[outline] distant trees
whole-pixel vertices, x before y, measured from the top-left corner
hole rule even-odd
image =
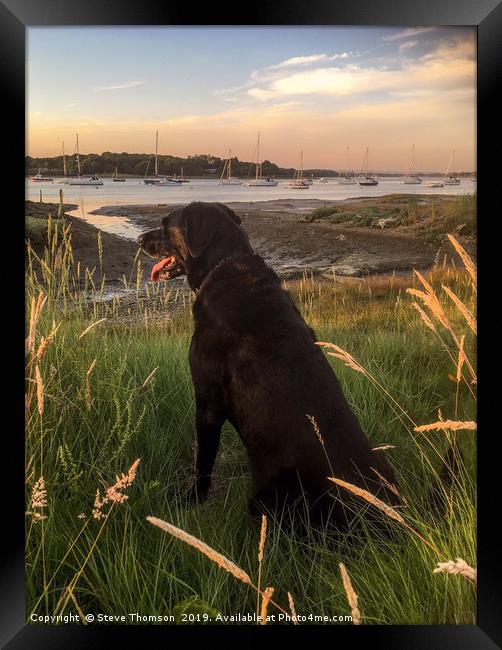
[[[154,173],[154,157],[150,154],[116,153],[107,151],[100,154],[80,154],[81,174],[111,176],[116,166],[120,175],[141,176]],[[219,177],[227,160],[208,154],[201,155],[197,154],[184,158],[167,155],[158,155],[158,162],[159,174],[165,175],[180,174],[183,166],[183,175],[198,177]],[[63,164],[62,155],[42,159],[25,156],[25,167],[26,175],[36,174],[39,168],[42,173],[57,176],[63,176]],[[232,175],[244,178],[255,174],[255,164],[249,161],[241,161],[236,157],[232,157]],[[295,168],[282,168],[268,160],[263,160],[262,165],[263,176],[278,176],[288,178],[293,176]],[[76,154],[66,156],[66,168],[69,175],[77,173],[77,167]],[[333,170],[305,170],[305,174],[313,173],[317,176],[338,176]]]

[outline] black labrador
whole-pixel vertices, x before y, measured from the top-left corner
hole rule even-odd
[[[394,504],[397,498],[385,485],[385,481],[397,485],[394,473],[380,453],[374,452],[344,396],[334,372],[316,341],[314,333],[307,325],[277,275],[252,248],[238,216],[224,204],[197,202],[171,212],[163,220],[160,228],[142,234],[138,241],[144,251],[158,260],[150,274],[153,282],[185,275],[196,297],[193,307],[195,327],[190,347],[189,360],[195,390],[197,442],[196,475],[192,496],[201,501],[207,496],[223,423],[227,418],[239,434],[247,450],[256,492],[250,503],[251,511],[256,514],[295,502],[307,503],[311,516],[326,514],[340,526],[347,524],[347,503],[354,507],[350,493],[328,481],[327,476],[334,476],[366,489]],[[381,483],[376,472],[385,478]]]

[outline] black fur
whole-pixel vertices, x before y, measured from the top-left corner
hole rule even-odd
[[[176,275],[186,274],[190,287],[198,292],[193,311],[195,326],[190,348],[189,359],[196,397],[197,456],[194,494],[199,500],[207,497],[222,424],[227,419],[234,426],[246,447],[256,492],[250,506],[255,513],[305,499],[313,516],[322,515],[329,510],[338,525],[347,524],[348,512],[343,504],[362,505],[360,500],[354,501],[346,490],[336,488],[326,477],[335,476],[365,488],[394,504],[397,498],[379,480],[372,467],[393,484],[397,484],[393,471],[380,453],[374,452],[346,400],[334,372],[316,341],[314,333],[306,324],[275,272],[253,251],[237,216],[224,205],[196,203],[173,212],[164,218],[161,228],[142,235],[140,242],[145,251],[156,257],[177,256]],[[323,443],[317,436],[308,415],[316,420]]]

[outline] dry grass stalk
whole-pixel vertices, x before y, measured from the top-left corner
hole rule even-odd
[[[44,389],[42,376],[39,368],[38,363],[35,367],[35,374],[37,390],[37,403],[39,415],[42,417],[44,409]]]
[[[477,570],[469,565],[462,558],[456,558],[456,560],[437,564],[437,567],[433,571],[433,573],[445,573],[462,575],[474,584],[477,584]]]
[[[158,366],[154,368],[154,369],[148,376],[145,380],[140,388],[140,390],[145,388],[153,379],[158,369]]]
[[[295,607],[294,601],[292,596],[290,592],[287,592],[288,598],[289,607],[290,607],[293,624],[298,625],[298,620]]]
[[[113,485],[106,488],[106,494],[109,500],[113,502],[121,503],[128,499],[128,496],[121,492],[131,486],[135,479],[140,459],[136,459],[126,474],[122,473],[121,477],[116,476],[116,483]]]
[[[47,506],[47,500],[46,498],[47,494],[43,475],[33,484],[30,504],[31,510],[27,514],[31,515],[33,521],[37,522],[47,518],[43,513],[44,508]]]
[[[263,555],[266,539],[267,523],[267,519],[266,515],[262,514],[262,520],[260,538],[258,554],[258,561],[261,563],[263,559]]]
[[[258,552],[258,559],[259,565],[258,570],[257,593],[257,614],[259,610],[259,602],[261,590],[261,581],[262,565],[264,550],[266,539],[267,524],[267,520],[266,515],[262,514],[262,519],[260,536]]]
[[[406,291],[410,294],[421,299],[431,312],[437,318],[441,324],[453,334],[451,325],[436,295],[433,293],[426,292],[412,288],[408,288]],[[426,282],[424,278],[416,271],[415,272],[421,279],[421,281]],[[429,287],[428,283],[426,283]]]
[[[334,477],[328,477],[329,480],[342,487],[343,487],[352,493],[362,498],[382,511],[389,517],[403,524],[406,523],[401,515],[393,508],[373,495],[368,491],[345,481]]]
[[[332,343],[326,342],[316,342],[316,345],[323,347],[335,350],[334,352],[328,352],[328,355],[333,356],[343,361],[346,365],[354,370],[363,374],[367,374],[365,370],[349,353],[338,346]]]
[[[344,588],[346,593],[348,602],[351,609],[352,621],[355,625],[359,625],[361,621],[361,616],[360,611],[358,608],[358,597],[353,587],[351,582],[350,577],[344,564],[340,561],[339,566]]]
[[[403,501],[403,503],[407,504],[407,500],[402,496],[395,485],[391,483],[379,472],[375,468],[371,467],[372,470],[378,477],[386,487]]]
[[[48,297],[41,292],[40,292],[35,301],[35,297],[32,297],[30,313],[30,319],[29,332],[26,341],[26,351],[30,353],[33,357],[36,334],[36,327],[43,307]]]
[[[194,547],[223,569],[231,574],[238,579],[249,585],[253,586],[249,575],[229,559],[219,553],[197,538],[191,535],[169,523],[161,519],[151,516],[147,516],[147,521],[187,544]]]
[[[77,340],[79,340],[89,333],[91,331],[97,326],[103,322],[107,320],[107,318],[102,318],[97,321],[93,323],[84,330],[80,335]]]
[[[416,309],[425,325],[430,329],[435,332],[437,331],[433,323],[429,317],[424,310],[420,307],[418,303],[414,302],[413,301],[412,306],[412,307]]]
[[[35,355],[35,360],[39,360],[44,357],[49,345],[53,340],[61,324],[60,322],[57,326],[53,322],[53,328],[51,332],[47,338],[42,335],[39,346]]]
[[[87,410],[90,411],[92,404],[90,384],[90,377],[96,365],[96,359],[94,359],[89,368],[86,374],[85,383],[85,401]]]
[[[136,459],[126,474],[122,473],[121,477],[116,476],[116,483],[111,486],[106,486],[105,493],[102,499],[99,487],[97,490],[92,513],[92,517],[99,520],[106,516],[102,508],[108,503],[114,504],[115,503],[122,503],[128,499],[128,495],[124,494],[123,491],[132,485],[136,477],[137,469],[141,459]]]
[[[431,424],[423,425],[413,428],[417,432],[421,432],[435,430],[448,430],[452,431],[463,430],[476,430],[477,426],[476,422],[472,421],[464,421],[442,420]]]
[[[274,591],[274,587],[267,587],[262,594],[262,602],[260,614],[260,625],[267,625],[267,615],[268,605],[273,595]]]
[[[458,355],[456,378],[457,383],[460,383],[462,376],[462,368],[464,364],[465,360],[464,345],[465,339],[465,335],[462,335],[461,337]]]
[[[321,444],[324,446],[324,439],[320,432],[320,430],[318,424],[316,420],[313,416],[306,414],[307,419],[311,422],[313,429]]]
[[[453,235],[448,234],[448,238],[450,242],[453,246],[461,258],[464,265],[472,280],[474,289],[476,292],[477,288],[477,275],[476,266],[473,260]]]
[[[449,287],[442,285],[443,289],[452,300],[461,314],[464,318],[467,324],[473,333],[477,335],[477,326],[476,319],[467,307],[453,291]]]
[[[383,445],[372,448],[372,451],[383,451],[396,448],[396,447],[397,446],[388,444],[389,445]]]

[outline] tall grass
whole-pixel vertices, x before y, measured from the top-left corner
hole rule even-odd
[[[258,528],[249,518],[246,504],[252,488],[244,450],[232,427],[225,425],[210,498],[203,505],[187,510],[184,497],[191,482],[194,432],[194,397],[187,361],[191,330],[190,299],[165,284],[145,285],[140,260],[131,260],[131,275],[123,281],[123,293],[110,298],[100,269],[81,269],[73,257],[70,225],[48,223],[47,246],[42,257],[28,247],[27,277],[26,410],[26,570],[27,616],[57,614],[172,615],[176,623],[214,621],[217,614],[291,614],[291,623],[346,622],[352,611],[361,624],[475,623],[476,601],[472,578],[475,564],[475,433],[469,423],[475,422],[475,268],[465,257],[467,269],[437,267],[425,275],[321,283],[308,276],[287,286],[307,321],[338,355],[329,358],[373,446],[381,448],[395,467],[404,501],[393,522],[398,536],[386,537],[363,516],[359,530],[340,533],[327,528],[311,529],[301,538],[290,534],[287,511]],[[452,467],[444,460],[452,449],[456,468],[449,481],[438,481]],[[431,485],[438,486],[439,502],[430,503]],[[146,518],[164,522],[164,531],[156,530]],[[222,564],[242,572],[240,580]],[[361,512],[372,505],[361,498]]]

